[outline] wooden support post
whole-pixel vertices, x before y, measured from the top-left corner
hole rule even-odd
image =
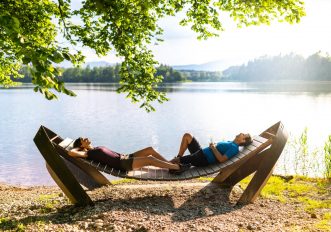
[[[269,149],[267,149],[258,154],[254,156],[250,159],[244,164],[243,163],[243,168],[239,168],[226,178],[222,183],[224,185],[229,186],[233,186],[246,177],[257,171],[258,168],[264,156],[268,155],[268,153]]]
[[[90,190],[107,185],[111,185],[110,181],[95,168],[93,166],[89,165],[78,159],[70,156],[67,153],[64,149],[59,147],[55,147],[57,151],[61,156],[66,165],[71,172],[79,183],[83,185]]]
[[[41,154],[42,154],[48,166],[48,169],[55,181],[64,192],[69,199],[70,199],[73,204],[84,206],[94,204],[90,198],[75,178],[71,173],[63,161],[61,157],[57,154],[56,150],[50,141],[45,130],[42,125],[34,138],[34,141]]]
[[[244,204],[253,202],[259,194],[264,186],[267,182],[271,175],[274,167],[278,159],[282,152],[287,140],[287,134],[282,125],[280,124],[276,135],[273,143],[267,153],[263,157],[257,170],[253,178],[238,201],[238,203],[242,203]]]

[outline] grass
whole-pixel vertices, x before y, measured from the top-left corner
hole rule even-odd
[[[320,213],[319,222],[315,225],[319,229],[329,231],[331,230],[331,201],[330,196],[331,188],[331,184],[327,179],[310,178],[299,176],[295,177],[289,181],[287,181],[279,177],[272,176],[267,183],[261,192],[262,197],[277,200],[283,203],[300,203],[303,207],[306,212],[312,214]],[[248,177],[240,182],[241,187],[246,188],[248,184],[252,177]]]
[[[7,230],[11,230],[19,232],[24,231],[25,231],[25,228],[23,224],[16,221],[17,220],[12,220],[8,218],[0,218],[0,229]]]
[[[48,213],[56,209],[56,208],[60,203],[60,201],[56,198],[58,198],[58,194],[54,194],[44,195],[42,194],[41,196],[40,194],[36,200],[36,202],[40,202],[43,207],[41,209],[40,207],[40,212],[43,213]]]
[[[308,135],[308,128],[306,127],[303,131],[300,136],[294,137],[290,135],[286,146],[284,151],[282,155],[283,159],[283,163],[282,167],[278,166],[283,169],[281,172],[287,174],[289,170],[294,169],[290,172],[293,172],[297,175],[321,177],[322,175],[331,182],[331,135],[329,135],[325,141],[323,147],[312,147]]]
[[[316,226],[319,229],[327,231],[330,230],[331,226],[331,213],[325,213],[322,218],[322,220],[317,223]]]
[[[120,184],[133,183],[137,182],[137,180],[133,179],[129,179],[125,178],[123,179],[115,180],[111,181],[111,184],[116,185]]]
[[[324,174],[325,178],[329,179],[331,182],[331,135],[329,135],[327,141],[325,142],[324,149],[324,157],[325,169]]]

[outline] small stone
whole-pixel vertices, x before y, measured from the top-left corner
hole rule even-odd
[[[205,212],[206,216],[212,216],[214,213],[211,209],[207,208],[206,207]]]
[[[99,223],[101,222],[97,223],[94,224],[96,228],[102,228],[103,227],[103,223]]]
[[[247,227],[248,230],[255,230],[256,229],[255,226],[251,225],[250,223]]]
[[[95,219],[95,223],[103,223],[103,220],[101,219],[97,219],[96,221]]]
[[[317,215],[315,213],[311,213],[311,218],[317,219],[315,218],[317,218]]]

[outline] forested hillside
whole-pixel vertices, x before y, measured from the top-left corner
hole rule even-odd
[[[221,81],[242,81],[246,82],[255,81],[299,80],[310,81],[331,81],[331,58],[327,55],[323,55],[320,53],[316,53],[306,58],[295,54],[274,56],[272,57],[267,56],[261,57],[240,66],[233,66],[222,72],[201,71],[187,70],[176,70],[167,65],[161,65],[156,68],[157,71],[155,75],[159,75],[163,77],[163,82],[167,83],[170,82],[196,81],[196,82]],[[62,76],[58,78],[65,82],[87,82],[110,83],[118,83],[120,79],[120,64],[110,66],[100,67],[70,68],[62,69]],[[26,66],[20,71],[25,75],[21,82],[31,82],[31,77]]]
[[[281,55],[272,57],[261,57],[240,66],[234,66],[229,68],[223,72],[223,78],[231,81],[254,81],[287,80],[324,81],[331,81],[331,58],[327,55],[323,55],[320,53],[316,53],[306,58],[293,54],[282,56]]]

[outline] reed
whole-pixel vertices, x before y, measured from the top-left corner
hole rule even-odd
[[[324,159],[325,169],[324,174],[325,178],[331,181],[331,135],[329,135],[328,138],[325,143],[324,148]]]
[[[301,134],[297,137],[293,137],[290,133],[288,142],[286,146],[282,155],[281,164],[277,167],[279,172],[284,175],[294,174],[298,176],[313,177],[321,177],[323,176],[327,179],[331,179],[331,135],[328,136],[328,138],[324,144],[324,147],[313,147],[309,146],[308,128],[306,127]]]

